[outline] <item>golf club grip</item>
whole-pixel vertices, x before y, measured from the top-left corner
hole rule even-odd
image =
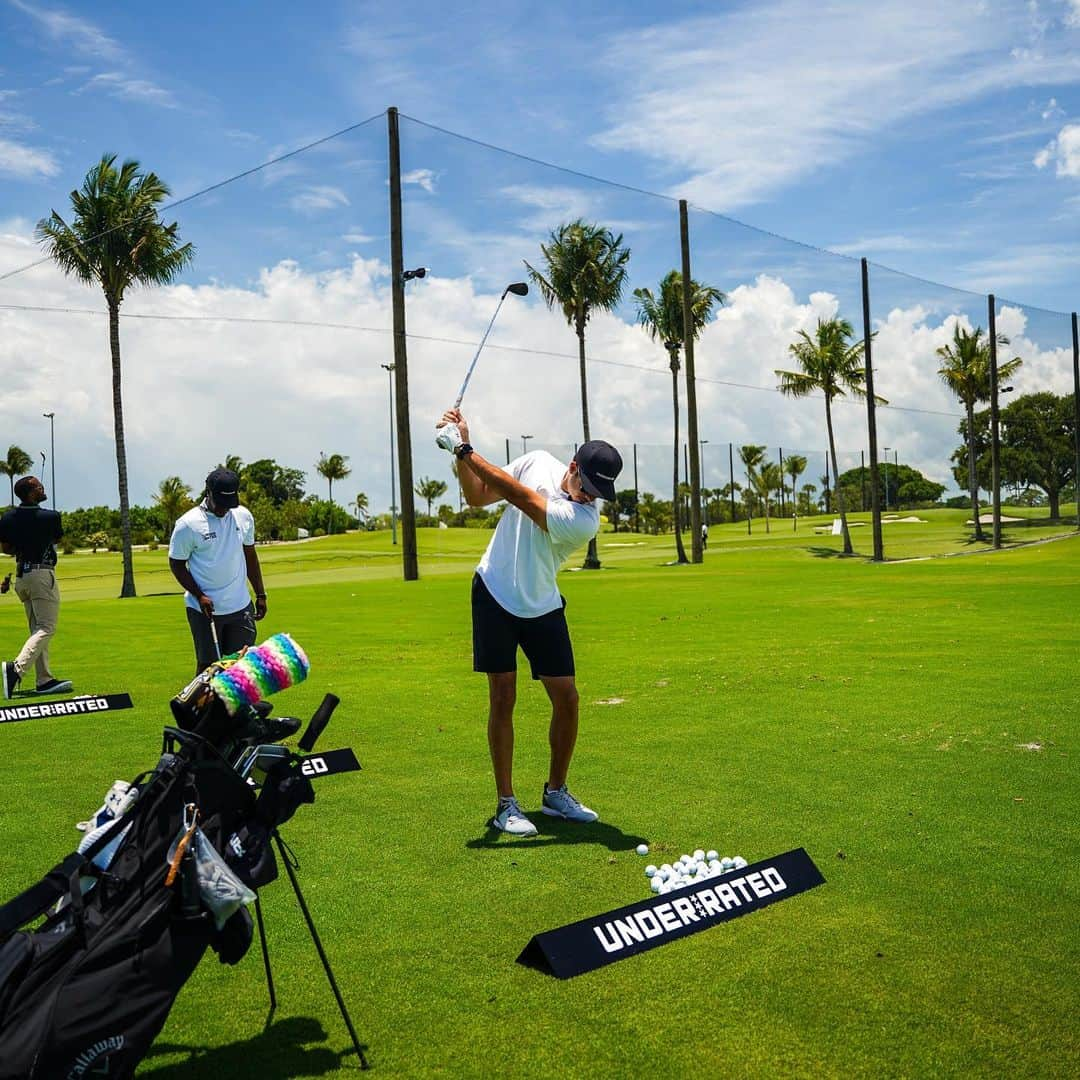
[[[339,703],[340,699],[332,693],[327,693],[314,714],[298,744],[300,749],[305,752],[310,752],[325,728],[333,712]]]

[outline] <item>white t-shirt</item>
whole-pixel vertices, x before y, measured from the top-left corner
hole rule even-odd
[[[190,510],[177,520],[170,540],[169,558],[186,562],[195,581],[213,602],[215,614],[226,615],[243,610],[250,602],[246,581],[247,574],[243,546],[255,544],[254,519],[249,510],[242,506],[229,510],[221,518],[212,513],[202,504]],[[185,591],[185,605],[198,611],[198,599]]]
[[[547,499],[547,532],[540,528],[522,511],[511,505],[506,507],[493,536],[477,568],[477,572],[492,596],[506,611],[523,618],[538,617],[560,608],[562,601],[556,582],[557,571],[572,552],[595,536],[599,527],[599,509],[593,504],[574,503],[560,485],[568,467],[545,451],[534,451],[514,460],[504,470],[525,486],[535,490]]]

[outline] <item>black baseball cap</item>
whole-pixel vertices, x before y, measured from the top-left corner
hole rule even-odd
[[[621,456],[614,446],[602,440],[592,440],[585,443],[578,448],[575,458],[585,491],[594,496],[613,501],[616,497],[614,482],[624,465]]]
[[[206,479],[206,488],[216,506],[226,509],[239,507],[239,478],[236,472],[222,467],[218,467],[209,473]]]

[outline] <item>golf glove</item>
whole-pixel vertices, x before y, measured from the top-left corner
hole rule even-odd
[[[463,440],[458,425],[454,423],[448,423],[436,429],[436,443],[438,447],[454,454],[463,443]]]

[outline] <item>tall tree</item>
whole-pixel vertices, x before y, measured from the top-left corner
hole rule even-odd
[[[783,480],[783,475],[778,462],[764,462],[753,477],[753,482],[756,493],[762,501],[765,513],[766,533],[771,532],[770,525],[770,496],[772,492],[779,490]]]
[[[799,332],[799,340],[789,346],[789,351],[799,363],[800,371],[775,370],[780,379],[780,390],[784,395],[799,398],[820,392],[825,400],[826,425],[834,480],[839,476],[832,419],[832,403],[835,398],[850,393],[856,398],[865,399],[865,372],[862,360],[864,344],[861,340],[850,342],[855,332],[850,322],[839,317],[827,320],[819,318],[814,338],[804,330]],[[833,483],[842,524],[844,555],[853,554],[842,489]],[[887,404],[884,398],[874,397],[878,403]]]
[[[578,339],[583,435],[584,441],[590,440],[585,343],[586,324],[594,310],[612,311],[620,301],[626,281],[630,250],[623,246],[621,233],[617,237],[608,228],[579,219],[561,225],[550,234],[549,243],[540,245],[546,269],[543,273],[525,261],[530,278],[538,287],[549,309],[559,306]],[[584,567],[597,570],[600,566],[595,538],[590,541]]]
[[[798,517],[797,481],[799,477],[806,469],[808,462],[806,456],[795,454],[789,454],[785,461],[785,471],[791,477],[792,485],[793,531],[797,531]]]
[[[36,237],[64,273],[90,285],[100,285],[107,303],[112,377],[114,431],[120,506],[123,561],[122,597],[135,597],[126,452],[122,400],[119,310],[130,285],[154,286],[172,283],[195,256],[191,243],[179,244],[177,222],[167,225],[159,219],[159,208],[171,191],[153,172],[141,172],[139,162],[128,159],[117,169],[115,155],[106,155],[87,173],[81,189],[69,193],[73,216],[70,226],[56,210],[37,224]]]
[[[965,406],[967,424],[968,464],[968,480],[971,499],[975,538],[981,541],[985,539],[980,520],[974,439],[975,427],[974,416],[975,404],[990,400],[990,343],[980,326],[971,331],[957,322],[954,328],[953,342],[935,350],[944,363],[938,373],[949,388]],[[1017,357],[998,366],[998,380],[1008,379],[1021,366],[1022,360]],[[1009,339],[999,336],[998,343],[1007,345]]]
[[[333,508],[332,487],[334,480],[344,480],[352,471],[347,465],[348,457],[337,453],[328,456],[320,452],[320,457],[316,465],[317,472],[328,480],[328,497],[330,504],[329,532],[333,533]]]
[[[164,538],[168,540],[177,519],[193,506],[190,487],[177,476],[169,476],[159,483],[158,491],[153,495],[153,501],[160,507],[164,528]]]
[[[445,494],[448,489],[447,482],[422,476],[414,489],[416,494],[426,500],[428,516],[431,517],[431,506],[433,501]]]
[[[33,460],[27,452],[13,443],[8,449],[6,458],[0,462],[0,473],[9,477],[11,505],[14,506],[14,494],[13,487],[16,478],[28,473],[33,464]]]
[[[369,499],[365,492],[358,492],[354,501],[350,505],[356,510],[357,518],[364,521],[368,518],[369,504]]]
[[[752,534],[752,520],[753,500],[756,483],[756,473],[763,460],[767,447],[763,445],[748,444],[739,447],[739,456],[745,471],[747,483],[743,491],[743,498],[747,511],[747,519],[748,535]]]
[[[679,482],[679,410],[678,375],[680,368],[680,351],[686,343],[686,331],[684,321],[684,293],[682,273],[672,269],[660,282],[658,296],[647,288],[635,289],[633,294],[637,305],[637,320],[653,341],[661,341],[668,353],[673,385],[673,504],[676,508],[680,505]],[[692,340],[696,341],[717,307],[725,303],[726,297],[719,289],[691,280],[689,294],[692,326],[691,330]],[[688,563],[683,543],[677,515],[675,532],[677,564]]]
[[[1058,396],[1048,391],[1023,395],[1011,402],[1001,413],[1002,429],[1002,465],[1004,478],[1010,483],[1041,488],[1046,493],[1051,519],[1059,519],[1061,491],[1075,480],[1075,410],[1071,395]]]

